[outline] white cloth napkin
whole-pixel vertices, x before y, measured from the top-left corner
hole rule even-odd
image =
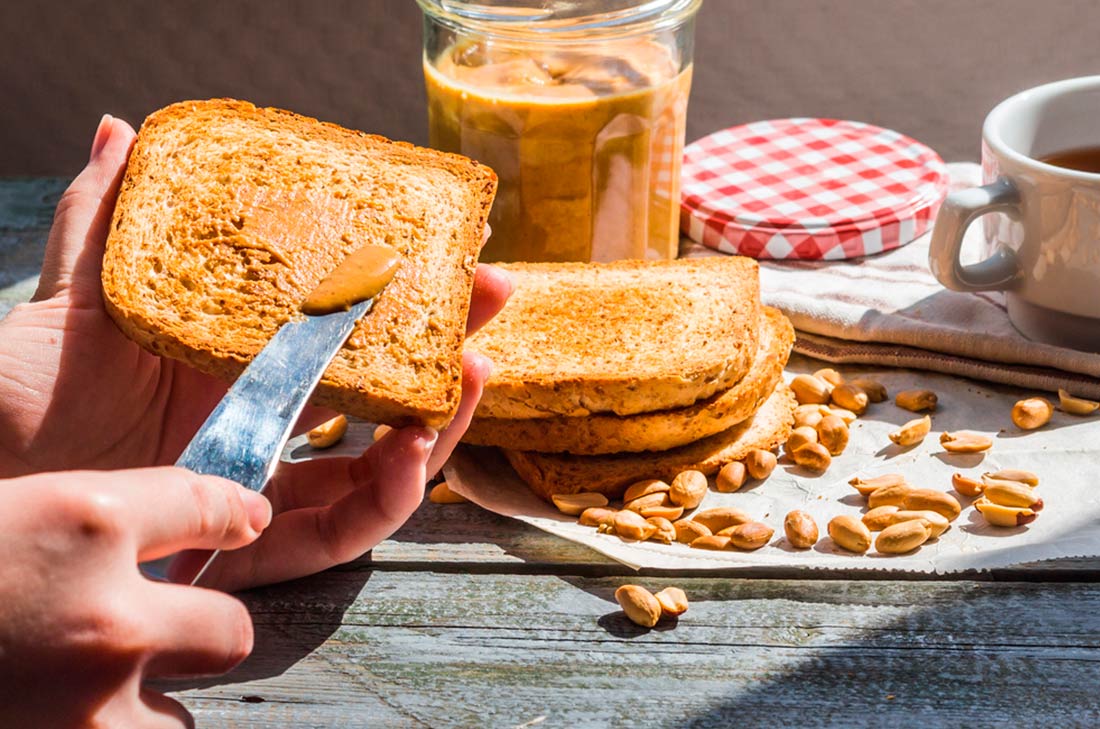
[[[899,249],[866,258],[832,262],[793,261],[760,263],[763,303],[783,309],[799,332],[794,350],[830,362],[873,364],[917,368],[1051,392],[1061,387],[1084,397],[1100,398],[1100,355],[1033,342],[1017,332],[1008,319],[1003,295],[996,292],[971,294],[949,291],[936,281],[928,266],[928,234]],[[949,164],[952,190],[981,184],[980,166],[972,163]],[[685,238],[681,245],[681,257],[724,255]],[[981,245],[982,227],[977,223],[969,229],[963,249],[974,259]]]

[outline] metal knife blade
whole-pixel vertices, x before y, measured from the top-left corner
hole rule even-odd
[[[261,493],[275,469],[292,428],[325,370],[350,335],[356,323],[373,305],[374,298],[353,305],[350,310],[319,316],[308,316],[285,323],[239,377],[190,442],[175,464],[198,473],[225,477]],[[150,577],[164,580],[167,560],[142,564],[142,569]],[[215,551],[191,583],[198,584],[216,555]]]

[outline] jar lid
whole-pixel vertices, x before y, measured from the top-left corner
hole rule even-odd
[[[825,119],[796,118],[756,122],[719,131],[690,144],[684,151],[680,228],[693,240],[723,252],[770,259],[844,259],[877,253],[904,245],[927,231],[948,190],[948,174],[944,162],[932,149],[898,132],[859,122]]]

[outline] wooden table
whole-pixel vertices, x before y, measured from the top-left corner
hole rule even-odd
[[[636,573],[586,549],[466,504],[444,506],[425,503],[404,528],[361,560],[310,578],[244,593],[256,626],[255,654],[229,676],[166,686],[192,710],[200,727],[353,727],[922,726],[1100,726],[1100,561],[1060,560],[949,579],[877,579],[843,574],[761,570],[685,578],[659,573]],[[65,181],[53,179],[0,181],[0,313],[31,294],[51,213]],[[682,586],[692,599],[691,608],[677,624],[644,631],[625,621],[612,597],[617,585]]]

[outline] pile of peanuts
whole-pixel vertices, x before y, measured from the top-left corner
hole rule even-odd
[[[688,600],[683,590],[677,587],[666,587],[655,594],[640,585],[627,584],[619,587],[615,593],[616,600],[629,620],[640,626],[648,628],[654,627],[662,618],[677,617],[688,610]]]

